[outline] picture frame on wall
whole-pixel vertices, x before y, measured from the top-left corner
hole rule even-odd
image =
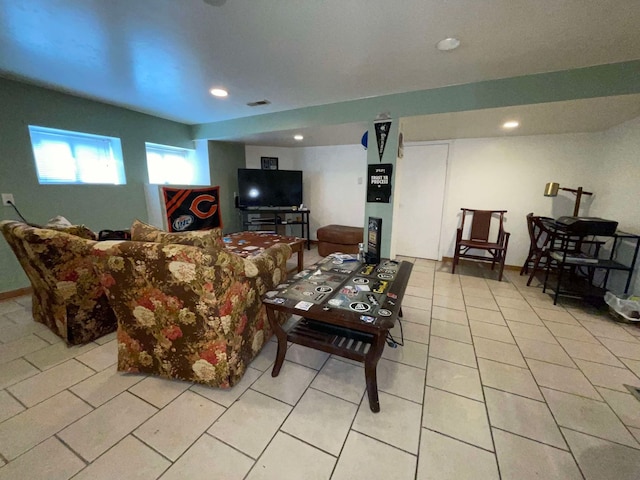
[[[261,169],[266,170],[278,170],[278,157],[261,157]]]

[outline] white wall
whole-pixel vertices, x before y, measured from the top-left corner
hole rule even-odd
[[[310,239],[317,239],[316,234],[317,229],[327,224],[337,224],[355,226],[362,226],[364,217],[366,178],[367,167],[366,152],[360,145],[343,145],[339,146],[286,148],[250,146],[246,147],[246,159],[247,168],[260,168],[260,157],[265,156],[279,157],[279,169],[303,170],[303,193],[304,203],[310,210]]]
[[[559,182],[561,186],[576,188],[580,186],[590,192],[594,185],[593,151],[598,139],[592,134],[567,134],[563,135],[551,135],[452,140],[450,149],[441,241],[441,256],[453,257],[455,241],[455,231],[460,222],[460,207],[493,210],[507,210],[505,228],[511,234],[506,263],[510,265],[522,265],[530,247],[525,217],[532,211],[537,215],[552,216],[572,215],[575,198],[572,194],[561,193],[556,197],[543,197],[545,183],[552,181]],[[588,197],[583,197],[581,215],[589,214],[590,201]]]
[[[305,203],[311,210],[310,221],[311,235],[313,239],[317,238],[315,233],[317,229],[325,225],[336,224],[351,226],[363,226],[365,207],[367,164],[366,152],[361,145],[343,145],[339,146],[299,148],[296,162],[297,168],[304,171],[304,193]]]
[[[594,172],[595,196],[592,213],[597,216],[618,221],[620,230],[640,235],[640,116],[600,134],[600,149],[594,153],[594,163],[598,169]],[[616,250],[615,259],[627,264],[632,258],[636,243],[624,241]],[[608,285],[617,293],[623,293],[627,275],[621,275],[621,272],[612,272]],[[640,259],[638,259],[629,292],[640,296]]]
[[[294,170],[298,169],[295,165],[295,160],[297,156],[297,148],[272,147],[252,146],[245,146],[246,164],[246,168],[250,168],[261,169],[261,157],[278,157],[278,168],[281,170]]]

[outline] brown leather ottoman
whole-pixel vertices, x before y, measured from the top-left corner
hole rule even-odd
[[[319,255],[326,256],[335,252],[358,254],[358,244],[363,242],[363,227],[357,227],[338,225],[329,225],[317,229],[318,249]]]

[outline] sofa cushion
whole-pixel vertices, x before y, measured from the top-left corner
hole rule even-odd
[[[183,232],[166,232],[156,227],[135,219],[131,227],[131,240],[135,241],[154,242],[164,244],[177,244],[198,246],[208,250],[214,250],[218,248],[224,248],[223,236],[222,229],[218,228],[207,230],[203,230]]]

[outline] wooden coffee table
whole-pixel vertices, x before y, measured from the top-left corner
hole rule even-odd
[[[286,355],[288,341],[364,363],[366,384],[370,407],[373,412],[379,412],[380,408],[378,396],[376,367],[385,346],[388,332],[402,315],[401,304],[413,264],[406,262],[391,262],[385,259],[378,265],[368,265],[357,262],[344,263],[340,265],[333,264],[331,256],[319,263],[302,271],[276,289],[266,294],[263,298],[270,324],[278,339],[277,357],[272,372],[273,377],[278,376]],[[275,319],[275,310],[304,317],[286,331]]]
[[[300,272],[304,267],[304,246],[305,240],[299,237],[287,236],[283,236],[268,232],[250,231],[242,231],[244,232],[233,233],[225,236],[223,240],[227,249],[235,253],[244,257],[249,257],[257,255],[269,247],[277,243],[287,243],[291,248],[293,253],[297,253],[297,267],[288,271],[293,272]]]

